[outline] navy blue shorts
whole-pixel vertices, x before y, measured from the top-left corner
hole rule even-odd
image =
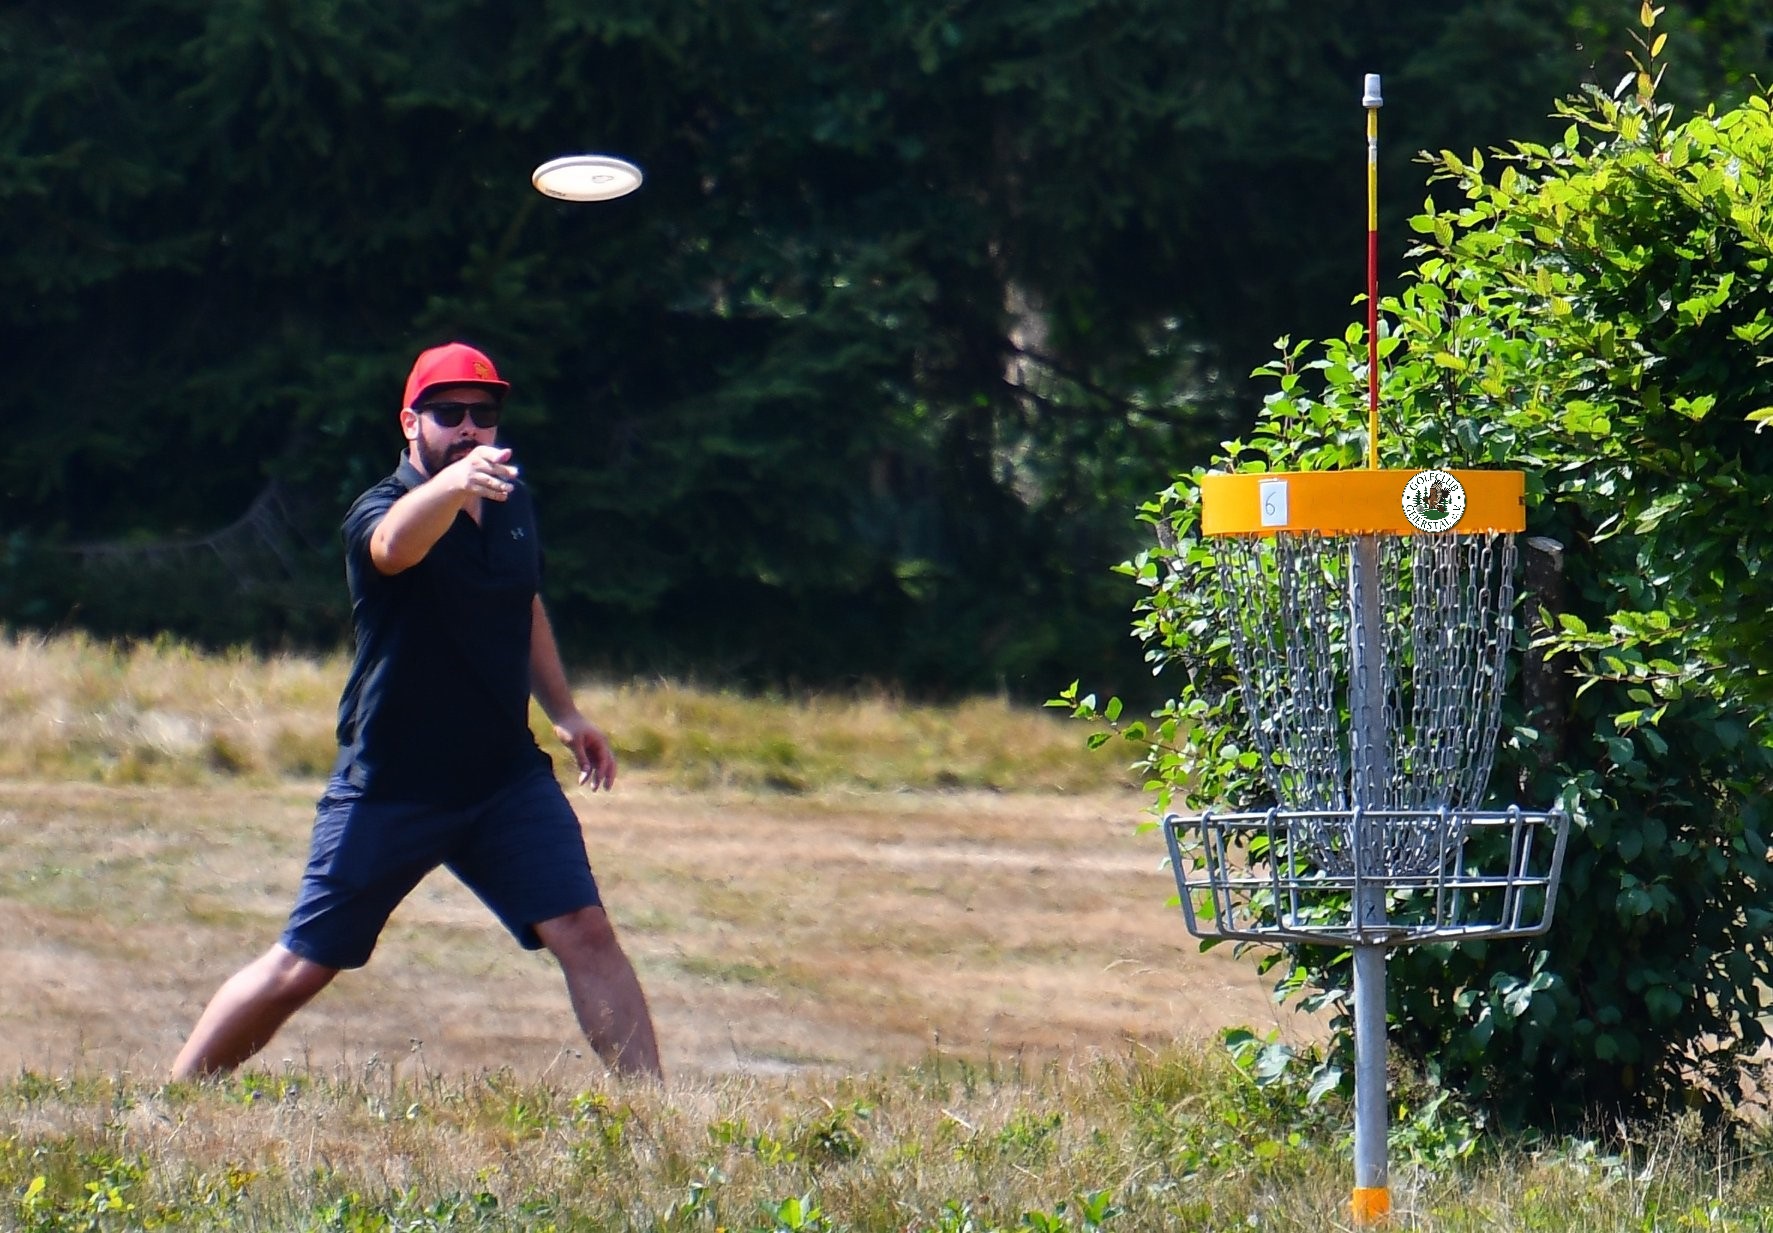
[[[364,799],[361,789],[334,775],[318,803],[310,855],[296,903],[280,941],[291,953],[330,968],[353,968],[365,965],[391,912],[431,870],[444,865],[480,898],[527,950],[542,947],[533,925],[600,902],[578,821],[550,768],[540,768],[482,802],[459,809],[424,803]]]

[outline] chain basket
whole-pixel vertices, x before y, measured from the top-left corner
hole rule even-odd
[[[1531,935],[1548,929],[1568,827],[1564,814],[1481,809],[1493,762],[1514,626],[1516,547],[1525,477],[1509,472],[1445,472],[1470,500],[1459,527],[1426,534],[1406,518],[1406,472],[1207,476],[1203,486],[1203,529],[1211,539],[1241,695],[1274,809],[1164,819],[1187,928],[1198,937],[1389,946],[1419,940]]]
[[[1363,581],[1352,559],[1359,540],[1306,534],[1268,539],[1224,539],[1214,546],[1243,697],[1274,798],[1300,807],[1347,811],[1356,800],[1375,808],[1418,809],[1443,802],[1456,808],[1474,806],[1490,773],[1500,704],[1512,620],[1514,547],[1511,535],[1395,537],[1377,541],[1379,592],[1403,602],[1369,605],[1350,590]],[[1381,771],[1374,782],[1362,782],[1365,767],[1356,755],[1357,712],[1374,704],[1384,708],[1383,745],[1372,752]],[[1383,665],[1381,699],[1354,696],[1351,660],[1362,645]],[[1350,869],[1348,844],[1327,834],[1319,857],[1327,868]],[[1373,629],[1362,622],[1369,606],[1380,616]]]

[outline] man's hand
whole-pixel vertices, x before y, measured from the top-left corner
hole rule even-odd
[[[518,468],[510,463],[513,452],[509,449],[480,444],[442,470],[436,478],[450,488],[468,495],[499,501],[505,501],[513,489],[518,476]]]
[[[579,769],[578,783],[582,786],[589,783],[594,790],[613,787],[616,771],[616,759],[605,735],[595,726],[580,715],[575,714],[554,725],[555,734],[572,754]]]

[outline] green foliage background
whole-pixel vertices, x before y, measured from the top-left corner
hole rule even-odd
[[[508,432],[543,502],[557,619],[576,662],[780,684],[887,678],[924,691],[993,688],[1039,697],[1080,668],[1138,691],[1143,672],[1119,628],[1125,594],[1107,570],[1138,544],[1127,509],[1249,416],[1247,373],[1281,329],[1330,332],[1363,282],[1360,74],[1386,72],[1387,267],[1396,266],[1420,178],[1410,150],[1546,135],[1549,100],[1615,62],[1625,13],[1588,3],[1465,2],[1324,10],[1301,1],[1007,0],[970,4],[470,0],[150,0],[71,6],[28,0],[0,11],[0,225],[14,241],[0,274],[10,396],[0,468],[0,620],[117,633],[165,629],[214,642],[336,644],[346,633],[334,527],[347,500],[393,462],[398,383],[417,349],[454,336],[486,346],[518,385]],[[619,152],[643,164],[649,181],[633,198],[585,208],[540,199],[526,179],[542,159],[581,148]],[[1680,19],[1725,90],[1765,53],[1766,20],[1735,1],[1692,6]]]
[[[1664,40],[1647,5],[1638,71],[1563,108],[1568,127],[1553,144],[1518,142],[1486,159],[1441,153],[1432,173],[1456,198],[1410,221],[1421,240],[1404,292],[1384,302],[1382,463],[1520,468],[1529,475],[1529,531],[1564,543],[1569,608],[1539,646],[1574,677],[1575,693],[1557,724],[1508,713],[1493,791],[1497,804],[1564,805],[1575,825],[1552,933],[1531,943],[1425,946],[1395,952],[1390,964],[1391,1036],[1443,1082],[1514,1119],[1570,1127],[1598,1115],[1694,1104],[1719,1117],[1736,1107],[1742,1066],[1767,1042],[1761,1001],[1772,971],[1768,793],[1773,792],[1767,511],[1773,503],[1773,448],[1761,431],[1773,418],[1773,94],[1680,118],[1658,89]],[[1148,589],[1136,629],[1180,693],[1151,723],[1126,724],[1167,803],[1256,805],[1265,795],[1230,672],[1209,545],[1198,536],[1198,470],[1145,507],[1165,543],[1126,566]],[[1357,327],[1318,346],[1289,348],[1268,370],[1277,386],[1252,432],[1214,462],[1248,472],[1363,465],[1366,340]],[[1296,951],[1283,980],[1345,1010],[1346,964],[1325,952]],[[1087,715],[1096,705],[1072,691],[1067,700]]]

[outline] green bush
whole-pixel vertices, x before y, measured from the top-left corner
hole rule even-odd
[[[1411,221],[1422,237],[1404,294],[1384,302],[1382,465],[1520,468],[1528,473],[1529,531],[1565,545],[1566,612],[1536,646],[1574,678],[1560,723],[1530,726],[1519,705],[1506,712],[1492,793],[1498,803],[1563,804],[1575,822],[1554,929],[1542,940],[1399,950],[1390,964],[1391,1037],[1432,1075],[1513,1119],[1550,1123],[1687,1102],[1720,1116],[1733,1106],[1741,1064],[1765,1042],[1760,993],[1770,977],[1767,838],[1773,743],[1764,710],[1773,693],[1773,573],[1766,568],[1773,448],[1757,436],[1773,414],[1773,376],[1765,352],[1773,323],[1773,111],[1767,95],[1677,121],[1656,96],[1662,42],[1646,5],[1640,72],[1559,105],[1570,125],[1559,144],[1429,158],[1433,175],[1462,199]],[[1144,507],[1160,544],[1122,567],[1146,589],[1134,625],[1153,665],[1175,673],[1177,697],[1145,723],[1072,691],[1062,701],[1134,742],[1162,809],[1257,803],[1265,795],[1232,676],[1208,544],[1198,536],[1198,470]],[[1317,347],[1288,347],[1267,370],[1277,383],[1248,439],[1227,443],[1217,469],[1253,471],[1361,466],[1365,450],[1366,339],[1358,327]],[[1290,951],[1283,981],[1339,1006],[1348,967],[1326,949]],[[1527,596],[1517,631],[1541,614]]]

